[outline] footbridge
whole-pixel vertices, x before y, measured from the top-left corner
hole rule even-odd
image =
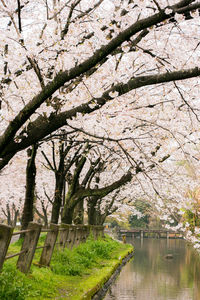
[[[183,232],[169,230],[163,229],[138,229],[134,228],[129,230],[123,229],[118,230],[118,234],[119,236],[123,236],[135,238],[147,238],[151,237],[158,238],[180,238],[182,239],[184,237]]]

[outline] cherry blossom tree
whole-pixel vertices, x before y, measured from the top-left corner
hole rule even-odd
[[[176,32],[185,14],[198,9],[199,3],[187,0],[176,2],[173,6],[163,0],[159,5],[156,1],[143,3],[128,1],[106,1],[95,1],[91,3],[84,1],[24,1],[15,3],[11,0],[6,3],[1,0],[1,17],[4,22],[2,48],[2,125],[0,144],[1,158],[1,169],[19,151],[43,138],[60,127],[66,124],[66,120],[77,117],[77,114],[89,114],[104,107],[107,103],[117,96],[121,96],[131,91],[144,86],[185,79],[199,76],[199,68],[195,65],[192,54],[198,46],[195,40],[188,49],[189,54],[184,63],[180,60],[182,67],[178,68],[176,60],[180,50],[174,55],[176,51],[173,34],[169,35],[175,27],[175,35],[186,44],[187,38],[180,33]],[[163,44],[170,37],[170,42],[161,52],[165,55],[170,50],[168,57],[163,58],[149,50],[145,50],[143,45],[136,47],[140,42],[145,44],[152,43],[157,51],[159,38]],[[153,59],[150,64],[141,61],[140,55],[135,55],[136,50],[149,54]],[[82,93],[75,106],[65,99],[72,100]],[[99,83],[101,78],[101,87],[95,92],[96,86],[95,81]],[[194,24],[191,34],[196,32],[197,24]],[[18,54],[13,65],[13,53]],[[190,69],[183,68],[186,63],[191,65]],[[189,20],[182,23],[184,30]],[[11,105],[9,100],[10,96],[14,98]],[[161,36],[166,30],[166,34],[162,39]],[[34,31],[34,39],[30,36]],[[131,61],[132,65],[128,64],[127,60]],[[32,26],[30,31],[30,22]]]
[[[1,53],[0,66],[1,79],[0,84],[1,94],[0,125],[0,164],[2,184],[3,189],[5,176],[13,168],[17,173],[16,166],[18,159],[23,159],[24,149],[55,134],[57,129],[67,125],[77,129],[91,140],[103,144],[106,149],[115,151],[116,159],[120,159],[127,168],[132,167],[133,182],[126,186],[125,196],[136,198],[142,196],[151,200],[155,207],[164,218],[174,208],[179,210],[184,204],[182,200],[185,193],[181,191],[189,186],[194,187],[198,184],[198,172],[195,178],[189,178],[183,171],[182,166],[176,164],[184,159],[193,164],[198,164],[199,156],[199,119],[198,115],[199,81],[200,70],[198,65],[199,53],[199,2],[190,0],[173,1],[162,0],[158,2],[154,0],[139,1],[125,0],[93,0],[89,1],[83,0],[46,0],[27,0],[9,1],[0,0],[1,35],[0,48]]]

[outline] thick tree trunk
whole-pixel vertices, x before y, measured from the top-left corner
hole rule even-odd
[[[103,225],[103,224],[105,220],[105,219],[104,215],[102,215],[99,209],[94,206],[96,205],[93,205],[93,202],[92,204],[88,210],[88,225]]]
[[[54,196],[54,201],[52,206],[51,223],[57,224],[59,219],[61,205],[62,203],[62,199],[63,185],[64,183],[63,178],[63,174],[62,172],[58,172],[56,175],[56,180]]]
[[[79,201],[81,202],[77,202],[79,203],[75,206],[73,216],[73,222],[75,225],[84,224],[84,199],[83,199],[81,200]]]
[[[37,149],[37,145],[33,145],[32,148],[27,150],[29,159],[28,160],[26,170],[26,189],[24,206],[22,216],[21,226],[21,230],[23,230],[27,228],[29,222],[32,221],[33,221],[33,209],[34,199],[35,185],[36,169],[35,160]]]
[[[93,199],[89,198],[88,203],[88,225],[96,225],[97,222],[96,217],[97,219],[96,212],[96,207],[95,209],[98,200],[99,199],[94,197],[92,198]]]
[[[66,207],[65,208],[65,213],[63,213],[62,217],[61,221],[62,219],[62,223],[67,224],[72,224],[73,216],[74,208]]]

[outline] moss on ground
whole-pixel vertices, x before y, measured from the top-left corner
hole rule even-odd
[[[41,250],[36,251],[33,263],[29,274],[25,275],[16,269],[16,257],[5,262],[2,272],[0,274],[0,299],[9,300],[28,300],[63,299],[73,300],[90,299],[110,277],[125,256],[129,253],[133,251],[133,247],[127,244],[123,244],[108,237],[95,241],[91,236],[86,243],[80,245],[72,250],[67,249],[63,250],[55,249],[50,268],[39,268],[37,265],[41,254]],[[9,254],[19,252],[21,247],[21,240],[9,246]],[[45,236],[42,236],[38,245],[43,245]]]

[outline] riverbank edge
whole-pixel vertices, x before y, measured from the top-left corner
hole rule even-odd
[[[114,282],[121,271],[121,270],[126,264],[134,255],[134,251],[133,251],[127,255],[127,256],[122,259],[121,264],[118,265],[109,279],[105,282],[103,286],[92,298],[92,300],[101,300],[106,294],[109,288],[113,282]]]
[[[95,300],[99,300],[103,298],[101,297],[104,297],[109,287],[114,281],[120,272],[122,268],[134,255],[134,250],[133,248],[131,249],[126,249],[128,250],[124,253],[123,254],[116,263],[107,274],[96,283],[96,285],[86,292],[84,294],[80,300],[91,300],[89,299]],[[121,254],[120,252],[119,255]]]

